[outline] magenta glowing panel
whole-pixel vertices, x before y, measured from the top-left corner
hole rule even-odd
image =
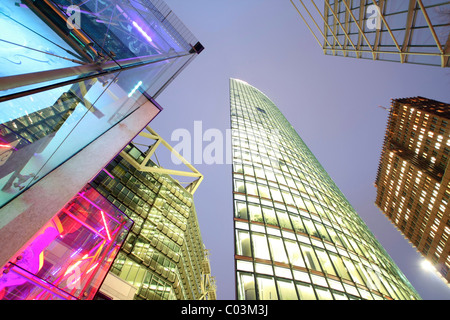
[[[87,186],[81,191],[50,221],[36,234],[24,248],[13,257],[5,267],[0,278],[0,300],[89,300],[94,297],[108,271],[133,223],[130,219],[108,201],[91,186]]]

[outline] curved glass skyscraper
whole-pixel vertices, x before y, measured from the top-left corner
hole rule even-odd
[[[233,162],[233,186],[237,299],[243,300],[292,299],[310,300],[319,299],[420,299],[419,295],[380,244],[275,104],[262,92],[242,80],[230,79],[230,92]]]

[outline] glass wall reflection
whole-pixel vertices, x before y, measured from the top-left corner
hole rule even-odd
[[[133,223],[130,219],[90,186],[86,186],[67,204],[33,237],[28,246],[19,252],[17,257],[12,260],[7,264],[3,275],[0,279],[0,300],[91,300],[95,295],[119,250]]]

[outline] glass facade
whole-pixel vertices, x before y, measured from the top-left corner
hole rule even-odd
[[[164,3],[158,0],[90,0],[86,1],[62,0],[24,1],[6,0],[0,4],[0,26],[2,30],[0,56],[3,62],[0,78],[0,96],[7,95],[83,77],[109,73],[127,68],[153,64],[151,68],[127,75],[126,83],[121,86],[126,92],[130,92],[139,81],[143,81],[140,87],[151,96],[155,96],[168,80],[191,59],[199,45],[195,38]],[[20,81],[9,76],[32,75],[37,72],[41,72],[30,84],[21,76]],[[9,79],[17,80],[13,83],[6,83]]]
[[[450,5],[448,1],[438,0],[417,1],[403,0],[370,1],[354,0],[349,1],[337,0],[313,1],[306,3],[300,0],[292,2],[300,15],[319,43],[325,54],[338,56],[419,64],[446,67],[450,67],[449,52],[450,22],[449,15]],[[320,11],[316,2],[323,4],[323,11]]]
[[[352,299],[420,299],[419,295],[382,247],[283,115],[264,93],[241,80],[230,79],[230,92],[233,163],[233,187],[237,300],[296,299],[305,300]]]
[[[450,240],[450,208],[448,204],[450,200],[450,173],[447,169],[450,150],[450,130],[448,125],[450,116],[450,105],[445,103],[421,97],[397,99],[392,101],[384,143],[375,185],[377,189],[377,197],[375,203],[386,216],[423,256],[428,259],[448,284],[450,280]]]
[[[1,207],[104,133],[158,94],[203,48],[163,2],[156,0],[126,0],[50,1],[6,0],[0,2],[0,58],[2,65],[0,72],[0,203]],[[161,111],[155,106],[155,114]]]
[[[207,254],[202,241],[192,195],[184,189],[181,185],[168,175],[152,172],[141,172],[119,155],[91,183],[96,189],[134,221],[134,225],[111,268],[111,272],[138,289],[134,298],[138,300],[197,300],[203,298],[202,283],[205,273],[204,265],[209,266]],[[131,143],[123,151],[141,163],[146,156]],[[215,299],[215,293],[210,292],[209,299]]]
[[[2,268],[2,274],[0,278],[0,300],[88,300],[93,299],[134,222],[110,203],[93,188],[88,186],[82,190],[50,221],[31,239],[29,244]]]

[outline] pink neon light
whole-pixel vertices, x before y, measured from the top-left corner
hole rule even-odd
[[[98,262],[94,264],[86,273],[86,275],[88,274],[97,267],[99,263]],[[81,277],[81,274],[80,276],[73,280],[72,283],[68,284],[71,285],[73,286],[76,283],[80,281]]]
[[[152,38],[138,25],[135,21],[132,21],[133,26],[145,37],[147,41],[152,42]]]
[[[88,256],[86,253],[83,257],[74,264],[67,269],[64,275],[65,276],[81,264]]]
[[[80,281],[81,277],[80,275],[79,277],[78,277],[71,282],[69,282],[71,283],[67,282],[67,286],[69,287],[73,287],[74,285]]]
[[[8,144],[0,144],[0,148],[11,148],[12,146]]]
[[[105,213],[101,210],[102,219],[107,233],[108,239],[110,242],[111,240],[111,238],[108,227],[107,226],[104,214]]]

